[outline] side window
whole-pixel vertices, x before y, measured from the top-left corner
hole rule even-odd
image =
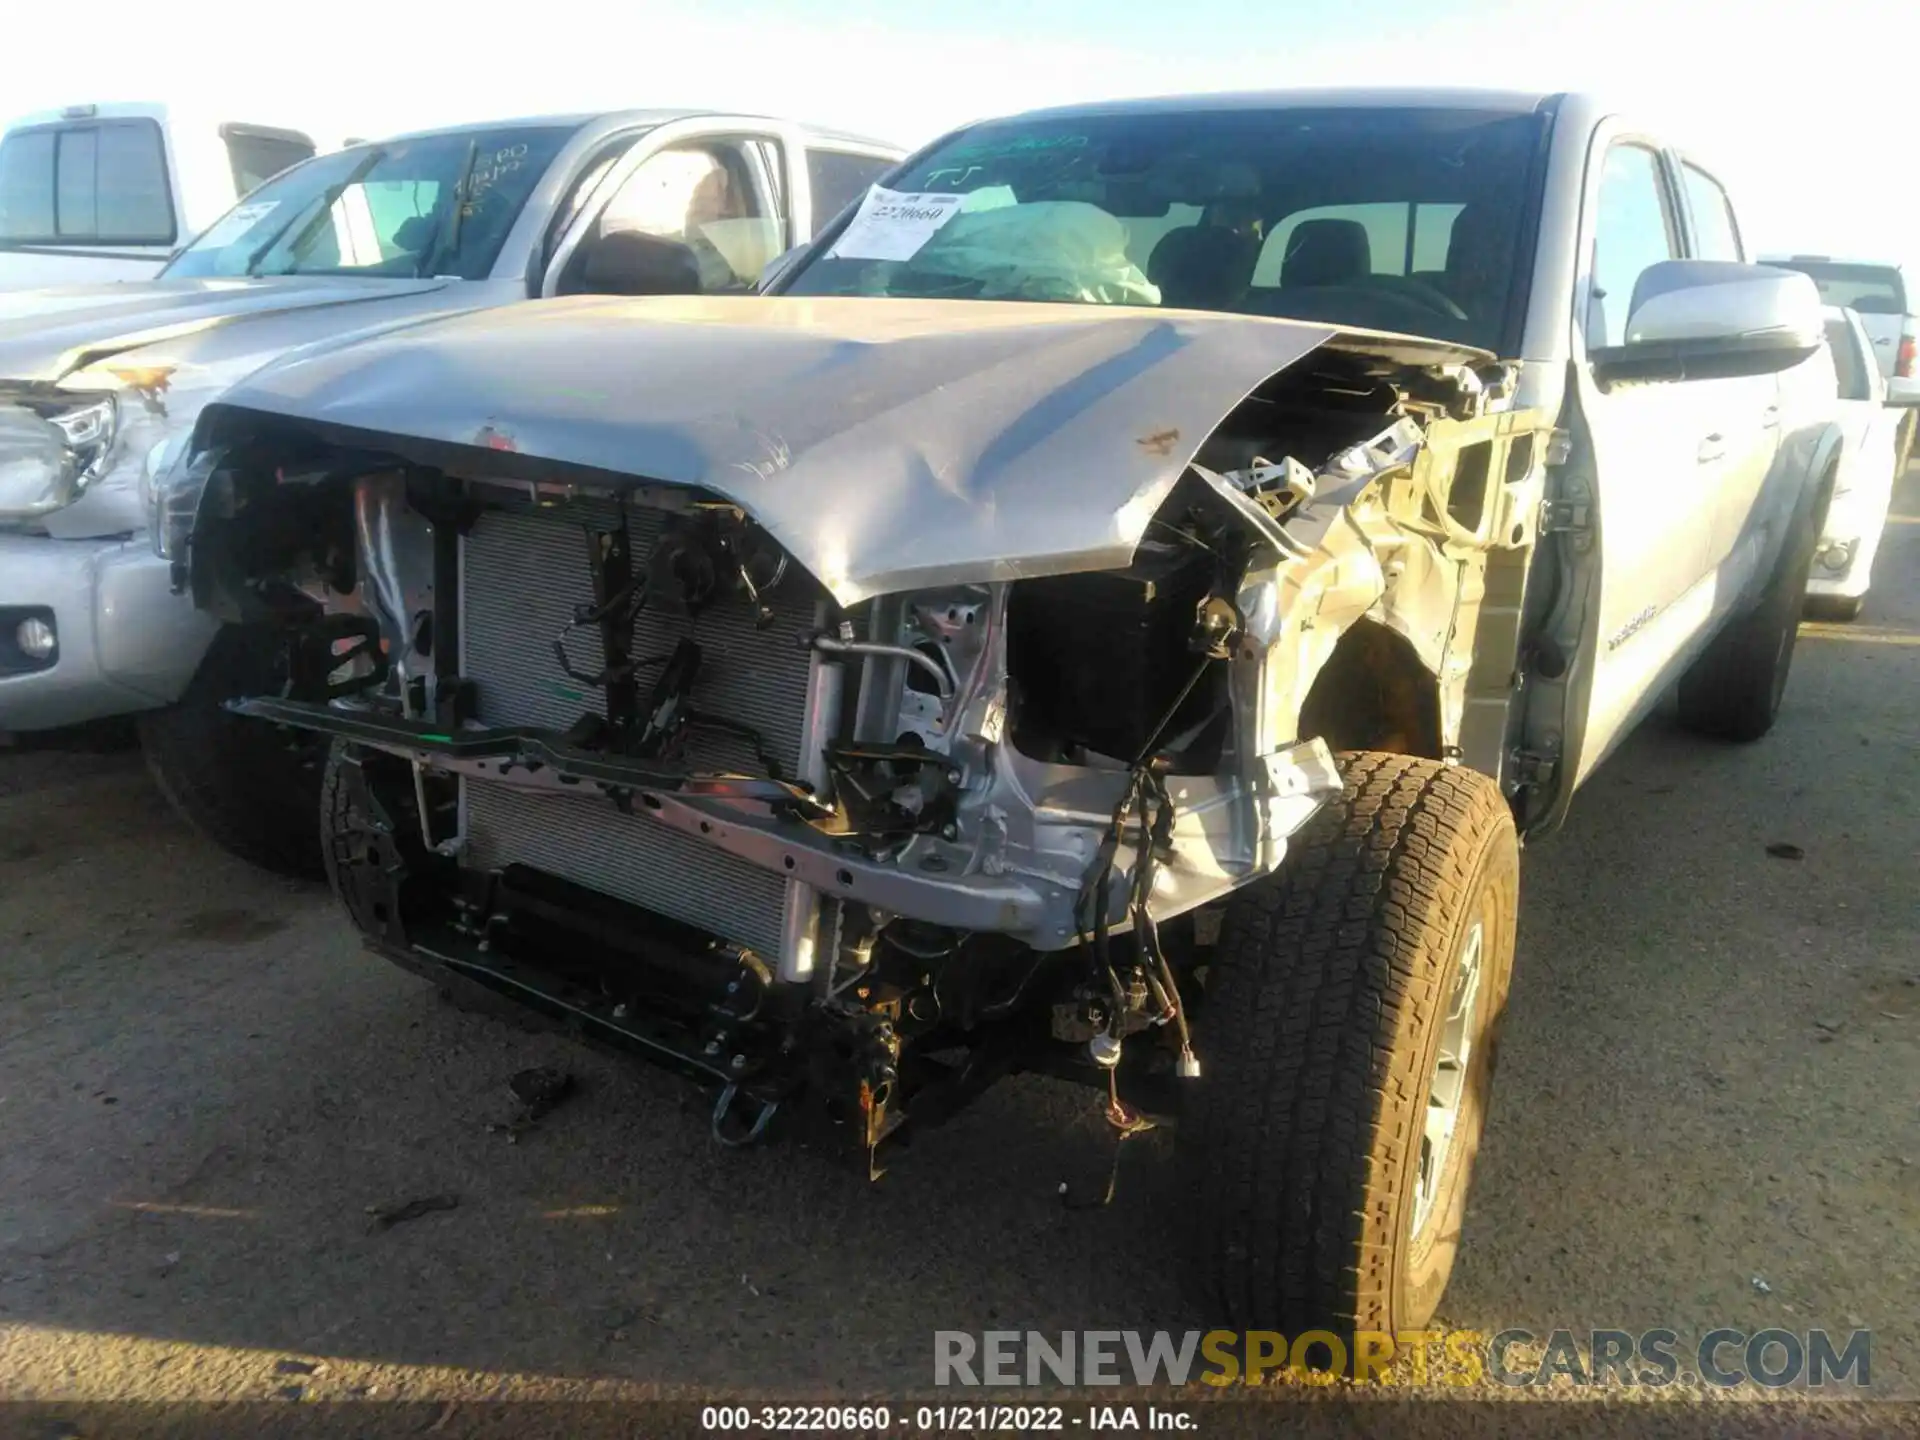
[[[1737,225],[1726,192],[1711,176],[1689,164],[1682,164],[1682,177],[1694,226],[1697,258],[1740,262],[1744,259]]]
[[[1643,272],[1658,261],[1676,258],[1675,232],[1659,158],[1653,150],[1637,144],[1617,144],[1609,150],[1604,165],[1596,218],[1593,265],[1593,288],[1588,312],[1586,342],[1589,349],[1624,343],[1636,283]]]
[[[542,271],[551,262],[555,247],[567,232],[606,173],[635,141],[630,134],[601,149],[583,168],[564,198],[557,207],[547,229],[540,261]]]
[[[98,237],[98,220],[96,208],[99,131],[91,129],[76,129],[59,134],[56,156],[56,230],[59,238],[90,240]]]
[[[0,240],[25,241],[51,239],[54,234],[55,149],[57,132],[48,129],[15,132],[0,140]]]
[[[728,144],[697,143],[663,151],[642,162],[607,203],[596,226],[594,240],[619,232],[635,232],[678,241],[691,247],[699,264],[702,293],[748,291],[764,266],[781,251],[782,229],[776,216],[769,215],[744,156]]]
[[[221,133],[227,152],[236,195],[244,196],[285,169],[315,154],[314,145],[303,138],[234,125],[222,126]]]
[[[892,167],[893,161],[829,150],[810,150],[806,154],[813,205],[813,220],[816,231],[821,229],[844,209],[859,200],[868,188]]]
[[[174,229],[170,191],[158,130],[148,123],[102,126],[98,132],[95,180],[96,237],[103,241],[172,240]]]

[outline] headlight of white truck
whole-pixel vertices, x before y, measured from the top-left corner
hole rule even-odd
[[[59,406],[0,403],[0,520],[31,520],[61,509],[78,497],[108,467],[118,426],[118,409],[114,396],[106,395]]]

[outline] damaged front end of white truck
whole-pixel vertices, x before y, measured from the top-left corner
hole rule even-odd
[[[185,481],[167,497],[181,583],[221,619],[280,629],[292,683],[236,707],[265,721],[333,737],[322,830],[332,882],[370,947],[412,970],[490,990],[712,1084],[714,1136],[741,1144],[790,1114],[824,1117],[873,1174],[890,1137],[949,1115],[1001,1075],[1036,1070],[1097,1085],[1117,1126],[1171,1111],[1208,1067],[1207,973],[1222,903],[1285,865],[1290,840],[1341,787],[1337,751],[1392,751],[1501,773],[1549,435],[1539,416],[1509,408],[1510,373],[1482,351],[1303,322],[1046,305],[767,299],[562,303],[451,321],[276,365],[205,414]]]

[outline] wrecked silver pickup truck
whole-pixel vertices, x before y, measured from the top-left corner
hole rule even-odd
[[[1832,443],[1817,296],[1802,278],[1696,255],[1682,209],[1661,256],[1608,235],[1683,164],[1576,97],[1323,95],[1096,106],[971,126],[908,161],[756,297],[561,301],[411,326],[274,365],[207,410],[168,508],[197,603],[229,622],[280,627],[292,683],[239,709],[334,739],[321,824],[334,886],[371,947],[411,970],[503,995],[712,1083],[714,1135],[741,1144],[803,1117],[843,1135],[871,1174],[892,1137],[947,1116],[1004,1073],[1037,1070],[1092,1084],[1118,1136],[1177,1113],[1196,1193],[1192,1238],[1210,1299],[1241,1325],[1396,1331],[1429,1318],[1451,1269],[1514,950],[1519,834],[1552,827],[1576,783],[1675,677],[1689,720],[1727,736],[1758,735],[1777,709]],[[1725,466],[1695,458],[1689,420],[1717,427]]]

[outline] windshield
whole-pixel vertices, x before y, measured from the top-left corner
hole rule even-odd
[[[779,289],[789,294],[1053,301],[1174,307],[1309,319],[1430,336],[1502,351],[1517,285],[1515,258],[1534,187],[1529,177],[1543,118],[1452,109],[1199,110],[1016,119],[973,126],[917,157]]]
[[[345,150],[310,160],[266,183],[207,230],[162,272],[169,277],[334,274],[485,277],[533,188],[574,131],[570,126],[496,128],[444,134]]]

